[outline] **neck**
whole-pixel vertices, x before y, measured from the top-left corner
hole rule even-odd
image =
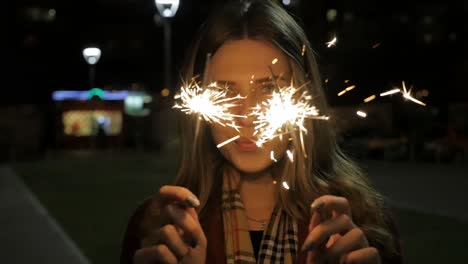
[[[247,210],[265,209],[272,210],[276,202],[276,187],[273,181],[272,176],[270,172],[260,172],[262,173],[248,174],[241,174],[240,189],[239,189],[241,198]]]

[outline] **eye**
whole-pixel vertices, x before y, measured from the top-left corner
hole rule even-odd
[[[275,90],[276,86],[272,83],[266,83],[262,84],[262,85],[261,89],[263,93],[271,93]]]
[[[234,85],[227,84],[223,86],[223,91],[227,93],[225,94],[229,96],[234,96],[238,94],[238,93],[235,88]]]

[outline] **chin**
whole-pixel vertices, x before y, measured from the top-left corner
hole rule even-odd
[[[267,169],[271,166],[273,162],[268,158],[269,159],[260,159],[252,157],[236,157],[231,160],[231,162],[236,169],[244,173],[252,174],[261,172]]]

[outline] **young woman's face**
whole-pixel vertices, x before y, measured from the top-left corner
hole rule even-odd
[[[215,81],[221,86],[227,86],[232,96],[239,94],[247,98],[239,101],[239,105],[231,109],[233,113],[239,115],[247,115],[247,118],[239,118],[235,121],[240,127],[240,133],[232,128],[214,123],[211,127],[213,137],[216,144],[221,143],[240,134],[241,138],[220,148],[221,153],[239,170],[246,173],[257,173],[265,170],[274,162],[270,157],[270,152],[274,150],[274,156],[278,161],[284,154],[288,145],[288,137],[281,139],[277,138],[264,143],[260,148],[255,144],[254,127],[255,116],[248,116],[256,105],[268,99],[274,89],[276,84],[271,78],[270,66],[277,78],[281,86],[289,84],[291,77],[291,71],[288,59],[283,52],[273,45],[265,41],[244,39],[229,41],[222,45],[213,56],[210,63],[209,77],[210,81]]]

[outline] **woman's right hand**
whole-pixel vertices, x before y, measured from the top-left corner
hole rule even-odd
[[[197,213],[193,207],[199,206],[199,202],[195,195],[186,188],[175,186],[163,186],[159,192],[159,196],[161,204],[161,218],[169,220],[170,223],[163,226],[149,234],[142,242],[142,248],[135,252],[133,264],[176,263],[205,263],[207,243],[205,235],[199,222]]]

